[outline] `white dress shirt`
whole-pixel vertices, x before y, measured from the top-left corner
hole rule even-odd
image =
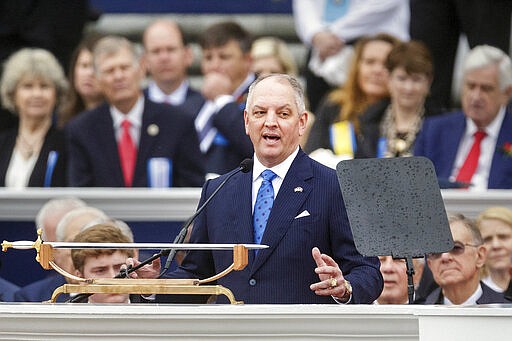
[[[298,146],[295,152],[294,152],[287,158],[281,163],[275,166],[270,168],[266,167],[260,162],[255,153],[254,156],[253,174],[252,197],[252,201],[253,213],[257,197],[257,194],[263,180],[261,174],[264,170],[269,169],[274,172],[277,176],[272,180],[272,184],[274,191],[274,200],[278,193],[284,179],[293,161],[297,155],[299,150]]]
[[[185,79],[175,91],[170,94],[165,94],[158,86],[154,81],[150,81],[148,88],[148,98],[152,101],[158,103],[166,103],[174,105],[181,105],[185,102],[187,93],[188,92],[189,82]]]
[[[485,128],[486,136],[481,142],[480,149],[480,155],[477,168],[472,178],[471,182],[472,186],[468,190],[477,191],[487,190],[488,186],[488,182],[492,160],[494,154],[499,133],[505,114],[505,106],[502,106],[494,120]],[[478,129],[474,122],[470,118],[466,118],[466,129],[459,145],[451,175],[450,180],[454,182],[460,169],[464,163],[473,144],[474,138],[474,134]]]
[[[122,133],[121,123],[127,118],[131,123],[130,130],[130,134],[134,145],[138,147],[139,144],[142,124],[142,117],[144,109],[144,98],[145,97],[141,96],[136,103],[128,113],[124,114],[117,109],[113,106],[110,106],[110,111],[113,121],[114,130],[116,135],[116,141],[119,143]]]
[[[482,296],[483,292],[481,285],[479,284],[477,288],[473,294],[464,302],[459,305],[475,305],[477,304],[477,300]],[[444,296],[444,299],[443,304],[448,305],[455,305],[449,299]]]

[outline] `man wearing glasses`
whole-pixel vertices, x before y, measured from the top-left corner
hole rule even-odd
[[[498,303],[509,303],[505,299],[503,294],[494,291],[480,281],[480,270],[484,265],[486,256],[486,252],[481,235],[473,220],[467,218],[460,214],[449,216],[450,229],[454,240],[454,247],[450,252],[429,254],[427,260],[435,281],[440,286],[430,294],[425,300],[425,304],[468,305]]]

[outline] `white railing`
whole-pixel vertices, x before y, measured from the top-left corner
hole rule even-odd
[[[193,188],[153,189],[141,188],[128,189],[124,188],[70,188],[48,189],[43,188],[20,190],[0,189],[0,221],[32,221],[40,208],[48,199],[65,196],[76,196],[86,201],[89,205],[100,208],[113,217],[129,221],[183,221],[195,211],[200,196],[201,188]],[[446,210],[450,212],[460,212],[470,217],[474,217],[485,208],[493,206],[504,206],[512,209],[512,190],[492,190],[478,193],[461,190],[443,190],[442,194],[445,204]]]

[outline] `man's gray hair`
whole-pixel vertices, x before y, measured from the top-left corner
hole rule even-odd
[[[463,224],[471,234],[472,235],[473,243],[476,245],[482,245],[484,242],[480,231],[477,226],[476,222],[474,219],[468,218],[461,213],[452,213],[448,214],[448,220],[449,224],[456,223],[454,222],[459,222]]]
[[[82,200],[78,198],[72,197],[64,197],[58,198],[51,199],[44,204],[40,209],[37,214],[35,220],[36,226],[36,230],[40,228],[43,230],[43,240],[46,240],[44,222],[48,216],[55,212],[68,212],[74,209],[81,207],[85,207],[86,203]]]
[[[109,35],[99,40],[95,45],[93,52],[93,63],[96,74],[100,73],[99,72],[98,65],[98,60],[104,56],[109,56],[117,54],[120,51],[124,49],[128,50],[133,56],[133,61],[134,65],[137,65],[141,57],[142,53],[142,49],[132,42],[125,37],[113,35]]]
[[[298,110],[298,114],[301,115],[306,110],[305,107],[304,91],[302,86],[300,82],[294,77],[290,75],[284,74],[267,74],[269,75],[262,76],[258,78],[253,82],[249,88],[246,104],[247,110],[250,110],[252,103],[254,90],[259,83],[264,80],[271,78],[276,78],[280,82],[286,82],[290,85],[293,90],[295,99],[295,103]]]
[[[512,62],[509,56],[501,50],[495,47],[487,45],[479,45],[470,50],[463,64],[463,74],[465,74],[469,71],[493,65],[498,66],[498,75],[500,90],[504,91],[510,86],[512,86]]]
[[[56,233],[56,238],[58,242],[62,242],[66,241],[68,229],[74,219],[82,215],[90,215],[91,219],[89,222],[95,222],[95,224],[102,223],[110,219],[109,218],[104,211],[94,207],[86,206],[77,208],[67,213],[59,222],[57,226]],[[80,226],[78,230],[79,230],[84,226]],[[86,223],[85,225],[91,225]]]

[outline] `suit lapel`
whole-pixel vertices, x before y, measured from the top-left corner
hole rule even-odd
[[[97,109],[97,116],[94,120],[98,123],[94,125],[100,132],[99,134],[95,134],[99,141],[98,145],[104,153],[115,165],[112,169],[112,174],[115,178],[116,183],[120,186],[124,186],[124,180],[121,165],[113,122],[109,107],[107,104],[103,104],[100,108]]]
[[[148,128],[151,124],[161,129],[155,122],[159,122],[156,120],[157,114],[156,110],[146,98],[144,104],[144,108],[142,118],[142,123],[141,127],[139,144],[137,154],[137,158],[134,175],[134,179],[133,183],[135,187],[135,184],[142,185],[142,181],[146,184],[145,179],[140,180],[146,173],[146,166],[145,161],[150,157],[153,144],[154,144],[159,134],[153,135],[148,134]]]
[[[504,153],[498,149],[501,147],[507,142],[511,142],[510,138],[512,129],[512,114],[507,110],[497,139],[496,146],[491,163],[491,167],[489,173],[488,188],[499,188],[498,184],[503,184],[502,178],[505,174],[506,177],[506,172],[504,172],[506,162],[508,157],[503,154]]]
[[[452,169],[453,169],[459,145],[465,130],[465,120],[464,115],[462,120],[457,120],[454,125],[453,130],[449,130],[447,134],[443,137],[445,149],[441,153],[446,153],[447,167],[445,170],[447,172],[446,175],[447,178],[451,176]]]
[[[298,211],[311,192],[312,186],[307,180],[312,177],[309,161],[306,155],[300,149],[299,153],[293,162],[280,188],[272,209],[262,240],[262,244],[269,245],[269,249],[260,251],[253,264],[251,271],[253,274],[263,264],[278,246],[279,243],[290,227]],[[302,191],[296,191],[295,188],[302,188]],[[252,221],[251,224],[251,234],[252,232]]]

